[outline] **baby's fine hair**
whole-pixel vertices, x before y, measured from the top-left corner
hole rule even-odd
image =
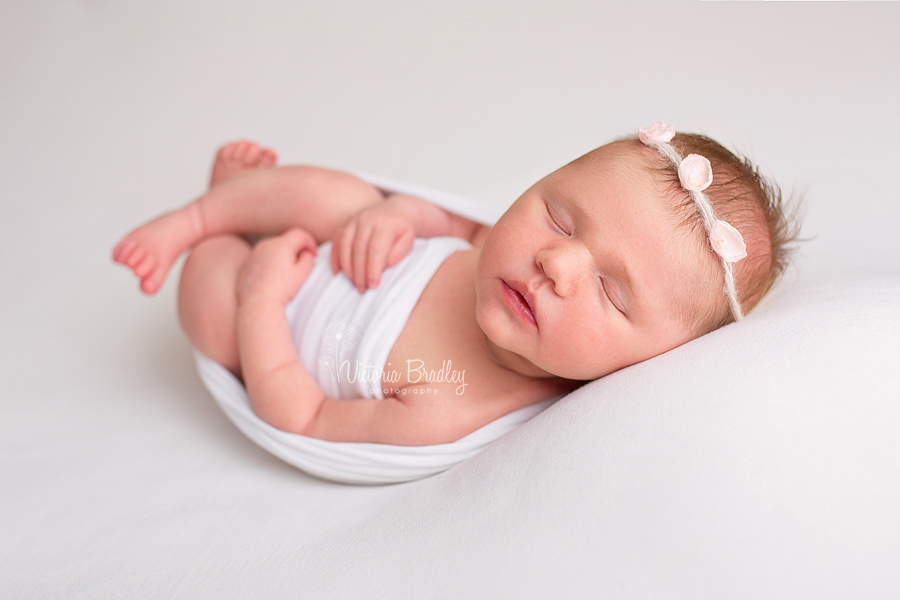
[[[698,154],[708,159],[713,170],[713,182],[705,191],[717,216],[739,230],[747,247],[747,257],[733,264],[739,303],[744,314],[754,307],[783,275],[795,250],[800,228],[799,217],[801,206],[800,199],[784,202],[780,188],[766,177],[745,157],[733,153],[714,140],[699,134],[677,133],[670,143],[683,156]],[[665,196],[677,199],[676,213],[682,226],[707,236],[694,201],[682,186],[673,163],[654,149],[634,139],[634,143],[649,160],[648,165],[662,186]],[[712,289],[708,299],[700,299],[685,317],[697,335],[703,335],[735,320],[720,289]],[[717,259],[709,263],[716,273],[721,273],[721,263]]]

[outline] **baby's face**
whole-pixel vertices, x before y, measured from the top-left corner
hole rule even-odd
[[[692,296],[719,284],[712,276],[702,239],[677,228],[672,203],[664,198],[631,145],[618,143],[603,147],[545,177],[524,193],[493,227],[484,243],[476,275],[477,319],[498,362],[518,372],[534,376],[554,375],[575,380],[591,380],[657,355],[690,340],[694,336],[681,314],[689,312]]]

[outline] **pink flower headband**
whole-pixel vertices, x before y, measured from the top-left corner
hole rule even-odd
[[[711,185],[713,178],[712,168],[708,159],[698,154],[691,154],[683,158],[670,143],[676,132],[673,127],[661,121],[646,128],[639,128],[639,138],[642,143],[654,147],[671,161],[677,171],[682,186],[691,196],[700,214],[712,248],[720,257],[725,273],[725,292],[735,320],[741,320],[743,316],[735,285],[732,264],[747,256],[745,243],[739,231],[726,222],[717,218],[709,199],[703,191]]]

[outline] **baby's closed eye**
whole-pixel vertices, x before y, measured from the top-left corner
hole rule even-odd
[[[605,296],[608,301],[622,314],[627,317],[627,315],[624,309],[624,305],[616,288],[612,283],[602,277],[599,278],[601,294]]]
[[[570,228],[563,225],[564,221],[558,214],[554,214],[554,210],[551,206],[549,202],[545,202],[545,206],[549,217],[554,226],[562,233],[566,235],[571,235]]]

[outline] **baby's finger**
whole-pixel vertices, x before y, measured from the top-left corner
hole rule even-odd
[[[287,303],[298,294],[316,264],[313,252],[304,247],[299,253],[294,262],[287,266],[286,270],[281,272],[278,284],[281,291],[281,299]]]
[[[338,253],[339,243],[341,232],[338,232],[332,241],[332,245],[330,257],[330,262],[333,276],[339,272],[340,268],[338,257]]]
[[[304,230],[298,228],[294,228],[286,231],[280,235],[261,242],[257,247],[258,251],[263,255],[268,256],[270,260],[275,260],[295,262],[301,252],[307,250],[311,252],[315,251],[314,239]]]
[[[385,267],[385,263],[394,243],[394,234],[391,230],[380,229],[374,233],[369,244],[369,250],[367,255],[366,272],[366,283],[368,288],[374,288],[379,285],[381,275]]]
[[[337,257],[337,263],[338,271],[343,271],[349,279],[352,274],[352,244],[356,228],[355,223],[350,223],[342,232],[336,246],[333,246],[332,251]]]
[[[358,231],[353,243],[353,275],[351,279],[361,294],[366,290],[366,256],[368,252],[369,242],[373,232],[371,227],[365,227]]]
[[[334,275],[340,272],[342,264],[341,259],[341,247],[347,231],[349,228],[355,225],[351,222],[347,222],[338,227],[332,239],[331,261],[332,271]]]
[[[315,254],[307,249],[303,249],[300,253],[293,267],[294,275],[301,285],[309,275],[315,266]]]
[[[315,255],[317,248],[316,242],[312,235],[306,230],[299,228],[292,228],[285,233],[286,242],[295,254],[299,254],[302,251],[307,250],[311,252]]]
[[[275,238],[280,246],[292,250],[298,248],[302,240],[302,230],[297,228],[292,228],[285,231]]]
[[[413,245],[415,238],[415,232],[410,229],[403,231],[394,243],[387,257],[386,261],[385,268],[392,267],[401,261],[404,257],[408,255]]]

